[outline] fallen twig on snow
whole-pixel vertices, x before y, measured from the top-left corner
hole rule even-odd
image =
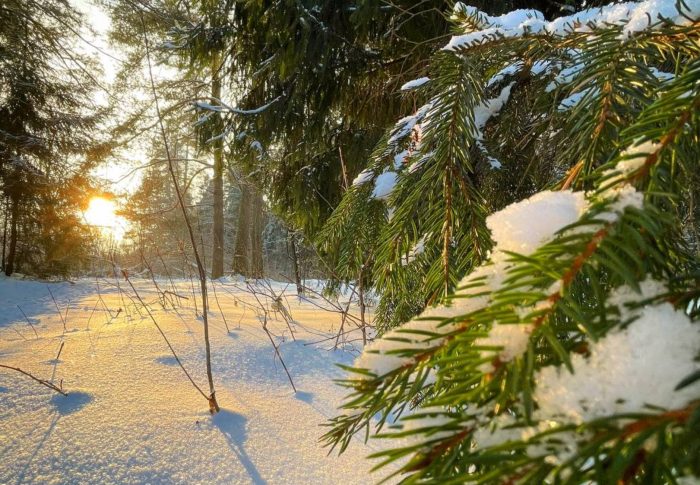
[[[57,386],[51,382],[37,377],[32,374],[17,367],[0,364],[0,368],[4,368],[18,372],[30,378],[54,391],[66,396],[69,395],[61,387]]]

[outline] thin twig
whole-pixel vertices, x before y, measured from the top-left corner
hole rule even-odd
[[[291,376],[286,366],[277,346],[274,341],[271,334],[267,328],[267,314],[264,317],[263,329],[266,333],[274,349],[276,354],[280,361],[287,375],[291,385],[295,393],[297,393],[297,390],[294,384]]]
[[[29,319],[25,313],[19,305],[17,305],[17,307],[20,311],[29,325],[30,325],[33,330],[35,334],[36,339],[39,339],[38,333],[37,333],[36,329]]]
[[[61,344],[58,351],[57,355],[55,359],[55,361],[58,361],[59,359],[65,344],[65,342],[61,342]]]
[[[226,318],[219,301],[218,296],[216,291],[215,282],[216,281],[212,280],[212,288],[216,303],[223,320],[228,334],[230,331]]]
[[[216,400],[211,363],[211,350],[209,338],[207,287],[207,276],[198,251],[196,241],[176,175],[169,145],[159,105],[159,100],[154,80],[150,54],[150,49],[145,21],[141,10],[137,8],[141,22],[150,83],[162,138],[168,163],[168,167],[185,223],[187,227],[199,273],[202,303],[202,312],[204,332],[205,348],[206,371],[210,393],[208,399],[211,413],[217,413],[220,409]]]
[[[0,368],[3,368],[16,371],[24,375],[29,377],[39,383],[65,396],[69,395],[59,387],[52,383],[43,379],[37,377],[28,372],[25,371],[17,367],[7,366],[9,365],[0,364]]]
[[[181,369],[195,388],[207,401],[209,398],[203,390],[198,386],[180,360],[169,340],[160,326],[139,294],[128,276],[127,272],[123,270],[123,275],[138,300],[146,311],[151,320],[163,338]]]
[[[47,288],[50,295],[55,305],[57,311],[62,322],[64,328],[64,332],[67,331],[66,324],[66,322],[61,311],[55,298],[49,286],[47,284]]]

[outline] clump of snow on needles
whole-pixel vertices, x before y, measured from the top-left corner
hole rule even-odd
[[[637,142],[622,152],[623,159],[617,164],[616,169],[618,171],[625,175],[628,175],[640,169],[646,161],[649,155],[655,152],[659,149],[659,144],[653,141],[650,140],[642,142]]]
[[[370,169],[365,169],[361,171],[353,181],[352,186],[359,186],[364,184],[372,180],[374,176],[374,171]]]
[[[540,246],[549,240],[560,230],[566,226],[576,222],[588,207],[583,192],[561,191],[544,191],[520,202],[512,204],[487,218],[486,223],[495,242],[494,260],[507,256],[503,252],[507,251],[528,255],[532,253]]]
[[[400,89],[403,91],[407,91],[410,90],[415,89],[425,84],[430,81],[430,77],[420,77],[422,78],[415,79],[406,83],[402,85]]]
[[[501,347],[497,354],[499,362],[508,362],[525,353],[533,327],[531,324],[499,324],[494,324],[487,337],[481,338],[475,340],[475,345],[486,347]],[[495,369],[493,363],[483,363],[478,368],[484,373],[492,373]]]
[[[641,285],[642,291],[639,295],[628,287],[621,287],[610,296],[609,303],[618,303],[623,321],[632,317],[638,318],[626,327],[614,329],[603,338],[591,344],[589,357],[572,355],[573,375],[563,367],[544,367],[535,376],[536,387],[534,398],[540,407],[535,416],[539,419],[559,420],[576,424],[616,414],[641,412],[653,406],[671,410],[681,408],[700,395],[700,382],[675,391],[680,381],[700,368],[694,360],[700,347],[700,326],[693,324],[683,312],[677,311],[668,303],[647,306],[637,310],[631,310],[621,303],[646,299],[665,292],[664,284],[649,279]]]
[[[388,198],[392,192],[397,182],[397,173],[392,171],[387,171],[378,176],[375,182],[375,186],[372,194],[372,198],[383,200]]]
[[[475,131],[474,136],[476,140],[483,140],[483,129],[491,118],[498,115],[503,107],[507,102],[510,96],[511,90],[515,83],[511,83],[504,87],[496,98],[485,100],[474,108],[473,114],[474,118]]]
[[[649,412],[660,409],[671,410],[681,409],[700,397],[700,383],[696,382],[678,390],[676,386],[685,378],[700,369],[700,364],[695,360],[700,344],[700,325],[692,323],[686,314],[665,303],[631,307],[631,303],[649,300],[666,292],[665,285],[649,278],[640,284],[640,293],[625,285],[611,292],[607,304],[619,308],[621,322],[632,321],[628,325],[615,328],[598,341],[591,343],[588,356],[574,354],[571,359],[573,374],[563,366],[548,366],[541,369],[534,376],[535,386],[533,397],[538,406],[533,415],[535,426],[514,427],[515,421],[511,415],[504,414],[485,422],[472,436],[479,450],[512,441],[528,441],[528,454],[532,456],[545,456],[547,461],[559,465],[575,453],[578,447],[575,433],[559,432],[548,438],[531,439],[539,433],[570,424],[579,424],[615,415]]]
[[[537,248],[553,239],[558,231],[571,224],[575,223],[587,209],[588,205],[583,192],[561,191],[546,191],[537,194],[528,199],[512,204],[487,218],[486,222],[495,243],[494,251],[491,257],[497,279],[491,279],[492,286],[499,287],[494,282],[501,279],[507,268],[508,251],[526,255],[532,254]],[[476,339],[475,345],[487,347],[498,347],[502,349],[496,354],[500,362],[508,362],[521,355],[526,351],[533,325],[529,323],[511,324],[502,324],[494,323],[487,337]],[[482,372],[488,373],[494,370],[491,363],[480,365]]]
[[[563,228],[575,222],[586,209],[587,204],[582,192],[560,191],[545,191],[523,201],[511,205],[487,218],[487,225],[495,242],[495,248],[490,262],[479,267],[462,280],[450,304],[427,308],[422,314],[407,323],[388,332],[381,338],[369,344],[355,362],[353,367],[366,370],[370,374],[356,374],[356,380],[384,376],[402,367],[411,365],[419,353],[441,345],[449,333],[459,328],[459,320],[445,324],[442,320],[468,314],[489,305],[489,293],[499,288],[507,267],[505,250],[529,255],[541,245],[549,241]],[[527,324],[504,325],[494,324],[488,336],[476,340],[475,345],[501,347],[497,354],[501,362],[507,362],[522,354],[527,347],[531,326]],[[482,371],[489,372],[491,367],[483,366]]]
[[[636,172],[641,169],[646,162],[649,155],[655,152],[659,149],[659,144],[650,140],[641,142],[636,141],[633,145],[622,151],[620,161],[616,164],[615,168],[607,172],[608,175],[612,175],[601,194],[604,198],[616,200],[610,206],[610,212],[606,214],[602,214],[601,218],[613,221],[618,218],[618,213],[623,212],[626,207],[635,207],[641,210],[644,200],[643,194],[638,192],[631,184],[624,182]]]

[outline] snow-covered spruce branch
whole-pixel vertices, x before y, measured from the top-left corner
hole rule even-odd
[[[502,254],[492,263],[484,266],[463,280],[449,307],[430,308],[414,321],[388,333],[376,344],[367,349],[363,358],[359,359],[354,370],[360,374],[360,379],[348,381],[347,385],[360,393],[371,388],[383,402],[394,403],[398,400],[392,393],[397,389],[396,385],[420,372],[419,367],[440,352],[449,352],[450,347],[465,344],[457,338],[463,334],[474,334],[474,330],[504,316],[505,307],[513,301],[513,295],[524,284],[517,279],[517,268],[508,268],[507,264],[517,260],[518,255],[510,251],[520,244],[509,239],[513,236],[505,230]],[[609,231],[610,223],[604,223],[603,228],[581,233],[572,242],[578,252],[567,246],[559,249],[559,255],[568,257],[558,270],[550,270],[557,275],[546,286],[560,289],[550,293],[534,293],[527,303],[536,308],[536,315],[526,311],[523,321],[532,321],[525,330],[515,330],[525,338],[549,318],[563,290],[571,283],[586,262],[593,254]],[[519,212],[513,207],[510,215],[507,208],[502,221],[498,222],[499,213],[492,216],[490,225],[496,229],[495,238],[501,227],[512,227],[518,218],[525,215],[523,210]],[[577,216],[583,204],[582,196],[569,193],[552,193],[552,199],[569,199],[573,215]],[[481,367],[492,368],[489,374],[514,357],[507,349],[505,354],[497,353],[490,362],[482,362]],[[354,419],[353,426],[363,427],[374,414],[381,412],[386,415],[393,411],[393,407],[380,409],[373,407],[367,409],[363,420]],[[555,204],[549,204],[545,196],[528,201],[535,210],[556,209]],[[401,401],[410,401],[421,388],[407,387]],[[580,225],[583,230],[587,229],[596,219],[587,219]],[[576,222],[571,216],[558,223],[565,225]],[[498,346],[500,338],[492,335],[492,345]],[[490,301],[482,296],[487,291],[493,291]],[[533,236],[551,237],[546,230]],[[531,286],[539,282],[529,281],[524,285]],[[481,345],[489,345],[484,337]],[[494,324],[496,332],[502,327]],[[503,328],[519,328],[507,325]],[[546,257],[552,258],[551,251]]]
[[[449,351],[445,350],[446,344],[463,345],[467,343],[476,344],[479,340],[479,335],[472,335],[472,339],[468,342],[454,334],[436,338],[436,333],[421,329],[416,327],[413,332],[404,328],[403,339],[401,329],[392,332],[376,345],[377,349],[386,348],[387,344],[390,346],[383,356],[369,357],[369,362],[373,363],[375,372],[367,372],[359,371],[360,377],[348,382],[348,386],[354,388],[356,392],[348,403],[348,408],[360,408],[367,411],[352,415],[339,418],[335,421],[338,426],[325,437],[330,440],[341,441],[346,446],[344,439],[346,434],[351,429],[355,431],[369,425],[369,418],[377,412],[382,412],[383,416],[380,422],[380,427],[398,402],[403,404],[411,399],[416,390],[432,383],[434,379],[429,380],[426,372],[421,372],[421,365],[424,370],[426,362],[440,350],[449,355]],[[430,451],[426,453],[422,452],[418,455],[405,467],[404,471],[414,471],[426,466],[431,457],[457,446],[458,437],[465,440],[475,439],[471,431],[477,429],[479,425],[484,427],[486,422],[478,422],[467,426],[468,432],[463,429],[456,434],[444,429],[445,422],[444,418],[437,418],[425,427],[419,427],[425,437],[421,439],[420,433],[416,436],[420,441],[415,445],[403,451],[407,453],[422,450],[427,444],[432,443]],[[584,251],[573,258],[572,263],[560,279],[574,280],[573,274],[581,270],[584,264],[583,260],[591,257],[602,241],[602,235],[612,232],[608,228],[604,231],[598,230],[584,247]],[[508,360],[513,360],[513,351],[517,354],[518,349],[511,347],[509,352],[506,347],[514,343],[505,339],[506,335],[489,334],[487,338],[493,339],[491,345],[482,348],[494,347],[502,352],[506,349]],[[399,432],[397,436],[404,437],[411,434],[416,435],[416,428],[410,425],[413,416],[409,416],[405,421],[404,432]],[[441,344],[423,351],[426,342],[432,339],[443,339]],[[493,362],[486,362],[476,359],[471,362],[472,367],[493,366]],[[458,333],[470,331],[466,325],[453,330]],[[488,440],[488,436],[484,438],[483,434],[477,442],[483,446]],[[444,416],[446,411],[441,407],[439,411],[434,411],[435,416]],[[368,362],[367,357],[361,357],[356,365],[361,365]],[[432,400],[435,402],[448,401],[444,395]],[[687,352],[682,357],[689,359],[684,368],[687,372],[687,364],[692,362]],[[473,420],[480,416],[485,416],[485,410],[473,415]],[[494,323],[494,328],[506,328],[510,325],[498,324]],[[391,402],[391,407],[381,407],[376,404]],[[377,456],[392,456],[392,460],[397,457],[387,452]],[[416,345],[422,350],[419,352],[409,352],[411,348],[415,349]],[[441,359],[437,359],[431,364],[442,365]],[[471,326],[475,322],[474,318],[476,311],[472,315]],[[400,414],[405,406],[397,406]],[[516,342],[522,353],[526,350]],[[470,382],[473,387],[480,379]],[[503,381],[495,380],[500,388]],[[489,377],[486,382],[493,381],[495,377]],[[488,402],[479,407],[488,408]],[[377,371],[377,367],[382,369],[383,374]],[[679,380],[683,375],[676,374]],[[506,331],[513,337],[512,331]],[[423,336],[424,340],[416,340]],[[450,323],[449,319],[442,322]],[[378,373],[382,377],[375,377]],[[464,363],[460,360],[460,366]]]
[[[239,115],[250,116],[262,113],[282,98],[282,96],[278,96],[264,105],[251,109],[243,109],[230,106],[218,98],[206,98],[212,100],[218,103],[216,106],[204,101],[195,101],[194,106],[199,110],[218,113],[230,113]]]
[[[627,2],[621,5],[612,4],[601,8],[592,8],[550,21],[546,21],[542,13],[536,10],[521,9],[496,17],[489,16],[475,8],[457,1],[453,11],[453,18],[467,33],[453,36],[444,49],[453,51],[464,50],[474,46],[486,44],[495,40],[537,35],[557,37],[566,37],[574,33],[589,33],[614,27],[619,27],[618,40],[623,41],[628,40],[641,32],[657,30],[666,25],[692,26],[700,16],[700,5],[694,1],[647,1],[638,2]]]
[[[387,334],[360,357],[354,370],[358,376],[345,384],[355,390],[346,407],[361,412],[336,418],[334,429],[325,436],[329,442],[347,446],[347,436],[369,426],[371,417],[378,412],[382,413],[379,428],[384,424],[392,411],[401,414],[410,400],[427,385],[436,382],[420,370],[443,363],[436,355],[451,355],[466,344],[485,350],[493,348],[499,351],[491,361],[475,358],[469,366],[476,371],[480,370],[491,382],[501,366],[528,351],[529,341],[546,319],[551,318],[555,307],[576,279],[610,238],[623,238],[641,229],[650,243],[663,236],[664,225],[653,224],[660,217],[649,207],[643,208],[641,196],[628,183],[649,159],[658,160],[661,151],[655,144],[645,143],[623,152],[615,171],[602,180],[614,180],[586,201],[580,193],[544,193],[490,216],[488,223],[497,245],[491,263],[466,278],[451,302],[460,309],[429,309],[423,316],[446,317],[440,322],[415,320]],[[555,228],[541,229],[526,225],[533,222],[533,216],[544,217],[542,202],[556,199],[547,218]],[[487,306],[462,315],[465,305],[460,296],[467,301],[483,297],[484,293],[492,295],[484,302]],[[573,372],[567,353],[552,333],[546,336],[553,349]],[[443,452],[457,445],[451,432],[432,448]],[[610,274],[623,281],[629,281],[626,266],[609,265]],[[427,465],[429,460],[421,454],[418,464],[414,460],[402,470],[410,472]],[[490,320],[492,328],[486,336],[473,332],[476,323],[487,324]],[[444,421],[437,420],[425,435],[444,433]],[[525,309],[525,316],[507,315],[513,304]],[[532,291],[546,283],[557,290],[548,292]],[[449,393],[432,400],[448,402]],[[413,452],[425,446],[425,440],[409,450]],[[491,392],[484,405],[499,397]],[[606,265],[604,258],[596,258],[595,265]],[[544,279],[535,273],[544,269],[548,274]],[[645,219],[644,211],[651,211],[652,216]],[[475,371],[477,379],[470,382],[473,387],[480,379]],[[522,331],[522,322],[532,322]],[[557,205],[563,208],[564,214],[557,213]],[[486,278],[488,288],[478,280]],[[552,240],[538,249],[540,242]],[[468,340],[459,337],[471,333]],[[441,383],[449,390],[449,382]],[[455,321],[463,324],[454,328]],[[463,430],[458,436],[467,437]]]
[[[610,483],[649,480],[667,483],[700,471],[688,456],[697,446],[698,353],[700,338],[693,311],[697,292],[689,288],[697,267],[696,242],[679,221],[692,219],[696,174],[700,66],[697,45],[700,2],[658,1],[615,4],[547,22],[537,11],[519,11],[493,18],[466,6],[464,32],[452,39],[456,48],[435,54],[428,81],[411,88],[411,96],[429,101],[413,115],[399,120],[377,147],[367,169],[358,175],[327,229],[341,243],[339,261],[347,263],[358,246],[342,246],[361,230],[378,202],[386,205],[379,243],[367,242],[362,251],[374,251],[373,284],[382,291],[379,309],[381,338],[366,348],[342,384],[350,391],[342,415],[330,421],[326,442],[343,450],[356,432],[403,439],[377,455],[382,465],[404,459],[400,471],[409,482]],[[444,291],[445,271],[455,281],[453,294],[437,307],[414,311],[428,291]],[[479,240],[480,216],[496,244],[486,262],[474,255]],[[459,191],[445,192],[445,180],[464,182]],[[421,254],[409,260],[408,256],[421,242]],[[541,191],[553,186],[580,191]],[[538,168],[540,179],[526,177]]]

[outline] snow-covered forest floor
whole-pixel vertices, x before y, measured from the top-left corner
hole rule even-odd
[[[102,279],[98,290],[96,280],[81,280],[74,283],[49,283],[2,278],[0,282],[0,364],[15,366],[62,386],[69,393],[67,398],[18,373],[0,368],[0,483],[367,483],[381,478],[368,476],[372,463],[364,457],[377,449],[379,442],[364,444],[358,439],[341,458],[330,456],[317,440],[324,431],[319,425],[335,414],[345,392],[331,381],[344,376],[334,363],[351,363],[356,353],[350,349],[332,350],[334,339],[313,344],[336,334],[342,315],[322,310],[308,301],[299,301],[291,284],[285,298],[296,324],[294,342],[282,315],[271,313],[269,327],[298,390],[295,394],[255,311],[256,298],[236,281],[216,282],[217,296],[231,332],[227,331],[212,294],[211,311],[213,370],[221,412],[213,417],[208,413],[207,403],[188,381],[146,312],[128,299],[134,295],[121,280],[122,292]],[[165,310],[159,303],[152,281],[134,280],[135,285],[190,373],[202,388],[206,389],[202,319],[195,317],[189,280],[176,283],[178,293],[188,297],[179,308]],[[272,283],[277,293],[288,285]],[[65,317],[65,326],[57,310],[56,303]],[[55,359],[63,341],[60,359]]]

